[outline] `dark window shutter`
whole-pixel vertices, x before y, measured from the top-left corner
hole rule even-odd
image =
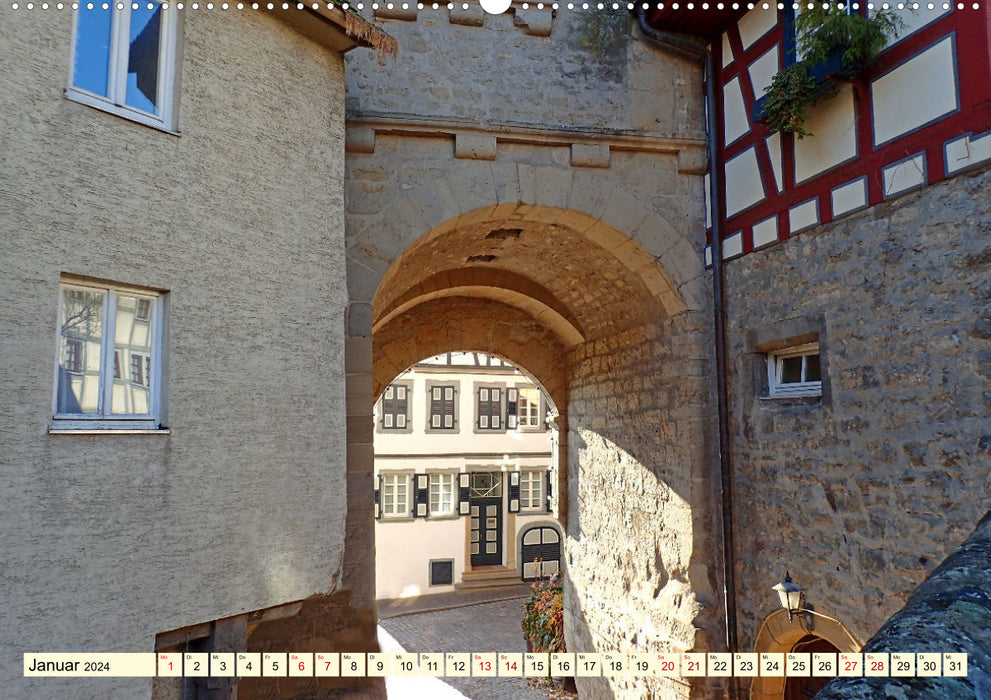
[[[466,473],[462,473],[457,476],[459,476],[458,489],[459,511],[459,515],[467,515],[470,511],[470,474]]]
[[[429,479],[427,474],[418,474],[414,476],[415,495],[413,516],[418,517],[427,517],[429,510]]]
[[[375,475],[374,488],[374,493],[375,515],[376,519],[380,519],[382,514],[381,499],[381,475]]]
[[[546,497],[544,506],[546,510],[550,509],[549,507],[553,491],[552,490],[552,476],[555,472],[553,470],[549,470],[546,475]]]
[[[509,512],[516,513],[520,511],[520,493],[521,489],[520,484],[521,473],[517,471],[510,474],[508,494],[509,502]]]
[[[443,413],[445,417],[445,428],[446,426],[446,416],[450,415],[453,420],[453,426],[457,427],[457,416],[455,415],[454,404],[454,390],[452,387],[450,392],[451,398],[447,399],[447,388],[445,388],[445,398],[443,404]]]
[[[509,388],[507,391],[507,418],[506,420],[508,429],[515,429],[518,424],[518,391],[514,388]]]

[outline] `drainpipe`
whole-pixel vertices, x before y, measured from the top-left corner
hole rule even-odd
[[[723,554],[722,561],[725,605],[726,645],[730,652],[738,651],[736,596],[734,558],[734,534],[732,500],[732,480],[729,427],[724,290],[724,273],[722,257],[722,226],[721,171],[716,165],[717,140],[715,98],[715,63],[713,55],[706,47],[687,40],[682,36],[654,29],[647,24],[645,12],[641,4],[636,11],[639,27],[644,37],[652,44],[669,54],[703,62],[706,76],[708,155],[710,182],[709,198],[712,241],[713,300],[718,422],[718,441],[721,483],[721,507]]]

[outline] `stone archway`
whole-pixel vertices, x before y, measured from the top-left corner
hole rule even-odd
[[[822,610],[813,611],[809,610],[796,613],[789,617],[788,611],[780,609],[766,617],[755,641],[755,652],[787,653],[792,652],[858,652],[863,646],[844,624]],[[822,679],[810,678],[807,684],[796,678],[762,676],[754,679],[750,691],[750,700],[793,700],[802,697],[801,693],[814,688],[818,689],[822,686],[814,681]]]
[[[715,610],[717,584],[714,574],[714,506],[709,477],[706,283],[700,253],[687,236],[620,183],[616,173],[603,172],[594,182],[567,168],[535,168],[532,182],[522,164],[450,161],[450,173],[412,188],[352,193],[353,214],[348,253],[350,303],[348,321],[349,523],[352,553],[373,549],[371,412],[374,399],[392,378],[423,357],[466,349],[498,356],[526,369],[546,390],[559,410],[559,513],[566,537],[568,640],[574,650],[687,650],[721,636]],[[583,690],[599,698],[685,691],[660,679],[582,679]],[[371,580],[358,556],[345,563],[354,581]]]

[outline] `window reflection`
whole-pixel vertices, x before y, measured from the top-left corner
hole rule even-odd
[[[99,412],[101,352],[104,302],[105,294],[101,292],[70,289],[63,289],[62,310],[60,328],[60,352],[59,379],[57,391],[57,409],[59,413],[86,414]]]
[[[126,105],[151,113],[157,113],[157,103],[162,5],[153,4],[152,9],[148,9],[148,3],[131,10],[130,19],[130,36],[126,98]]]
[[[150,406],[152,325],[154,310],[147,299],[120,293],[117,297],[115,340],[115,361],[118,357],[113,381],[111,413],[116,414],[146,414],[150,412]]]
[[[96,7],[92,10],[79,10],[74,63],[73,81],[76,86],[103,96],[109,96],[109,77],[112,10],[104,10]]]

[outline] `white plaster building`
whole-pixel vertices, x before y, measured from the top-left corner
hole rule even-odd
[[[518,369],[498,358],[479,353],[457,352],[431,357],[399,375],[382,393],[375,411],[376,554],[377,596],[381,599],[404,598],[478,587],[513,584],[557,571],[560,557],[560,528],[553,514],[551,465],[556,461],[556,442],[552,407],[545,393]]]

